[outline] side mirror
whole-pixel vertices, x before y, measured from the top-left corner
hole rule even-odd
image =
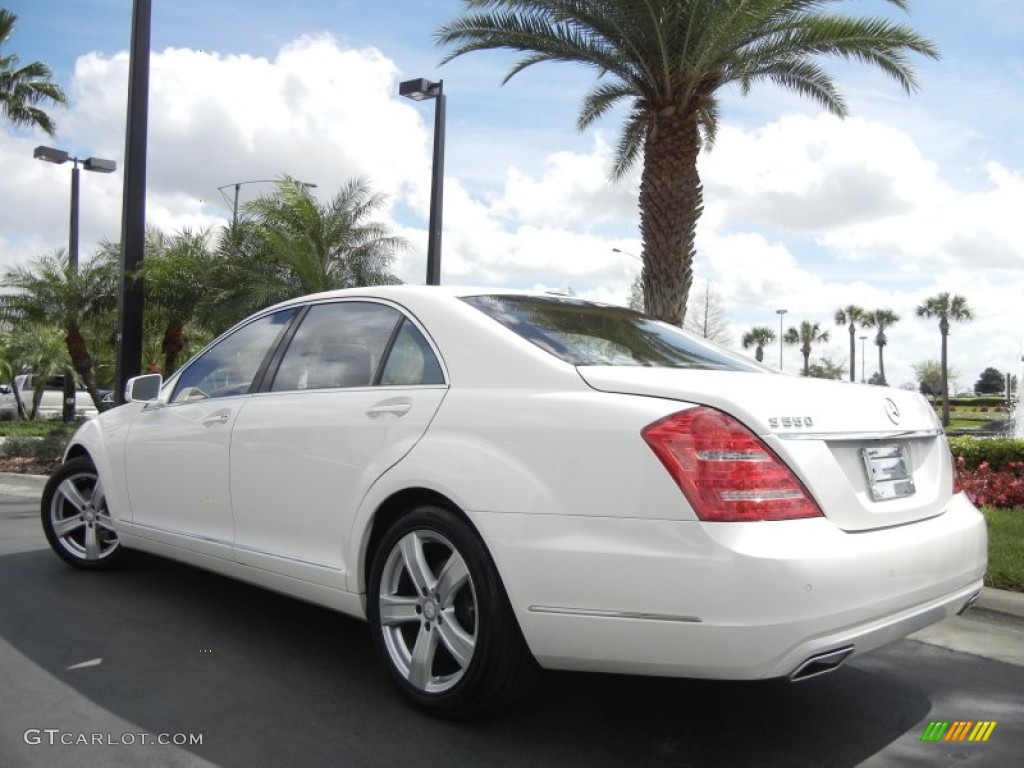
[[[125,402],[152,402],[158,399],[163,380],[161,374],[149,374],[130,378],[126,385],[125,396]]]

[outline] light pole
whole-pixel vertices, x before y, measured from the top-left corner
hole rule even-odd
[[[780,332],[779,336],[780,350],[780,364],[779,362],[780,371],[783,370],[783,323],[785,314],[789,311],[786,309],[777,309],[776,312],[780,318]]]
[[[92,157],[84,159],[70,156],[67,151],[45,146],[37,146],[32,154],[34,158],[59,165],[71,159],[72,163],[68,259],[68,276],[70,281],[78,273],[79,207],[80,171],[78,165],[80,161],[85,170],[103,173],[111,173],[116,170],[116,161]],[[64,389],[63,418],[65,422],[73,422],[75,417],[75,402],[76,390],[72,370],[67,370],[64,379]]]
[[[120,247],[120,265],[114,394],[116,404],[123,404],[127,381],[141,372],[142,358],[144,297],[141,282],[135,275],[143,263],[145,240],[145,223],[151,26],[151,0],[133,0],[130,45],[127,113],[125,139],[123,196]]]
[[[443,80],[432,82],[421,78],[402,82],[399,86],[399,95],[417,101],[435,99],[435,118],[433,142],[433,154],[426,278],[426,285],[440,285],[442,216],[443,212],[443,186],[446,106],[446,97],[443,93]]]
[[[868,337],[865,335],[861,335],[860,337],[862,349],[861,357],[862,367],[862,375],[861,384],[865,383],[865,342]]]
[[[242,185],[260,183],[277,183],[280,179],[257,179],[259,180],[242,181],[231,184],[223,185],[217,188],[220,193],[226,198],[223,191],[229,187],[234,187],[234,192],[232,208],[233,213],[232,220],[232,227],[236,227],[239,205],[239,193]],[[316,184],[296,180],[295,183],[306,190],[317,187]]]

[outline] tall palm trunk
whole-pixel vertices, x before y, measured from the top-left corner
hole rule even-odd
[[[164,334],[162,345],[162,351],[164,355],[164,361],[163,374],[165,378],[171,375],[177,369],[177,359],[185,345],[184,322],[178,318],[169,322]]]
[[[856,328],[854,322],[851,321],[849,325],[850,347],[849,360],[850,358],[850,369],[849,373],[851,382],[855,382],[855,338]]]
[[[65,340],[74,369],[85,386],[97,410],[102,412],[105,407],[96,386],[92,360],[87,348],[86,342],[77,328],[72,328],[68,333]]]
[[[887,384],[884,369],[884,336],[878,340],[879,373],[880,379],[880,384],[884,386]]]
[[[942,423],[944,427],[948,426],[950,421],[949,410],[949,395],[947,377],[947,341],[949,330],[949,322],[944,316],[940,321],[941,343],[942,407]]]
[[[647,313],[661,320],[681,327],[685,316],[687,298],[692,281],[692,263],[695,255],[694,240],[696,225],[702,211],[702,187],[697,169],[700,139],[696,116],[677,113],[669,115],[658,115],[646,141],[640,189],[640,227],[643,243],[643,287]]]

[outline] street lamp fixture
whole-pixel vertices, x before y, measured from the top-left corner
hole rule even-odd
[[[257,179],[259,180],[242,181],[231,184],[223,185],[217,188],[221,195],[227,198],[223,191],[229,187],[234,187],[232,226],[236,226],[239,206],[239,194],[241,186],[246,184],[267,183],[277,183],[281,179]],[[307,190],[318,187],[316,184],[296,180],[296,184]]]
[[[781,371],[783,368],[783,327],[784,317],[788,311],[787,309],[777,309],[776,312],[780,318],[780,331],[779,336],[780,352],[779,365]]]
[[[426,285],[440,285],[441,249],[441,238],[443,207],[443,187],[446,105],[446,97],[443,93],[443,80],[435,82],[420,78],[402,82],[399,86],[399,95],[415,101],[435,99],[435,118],[433,142],[433,153],[426,278]]]
[[[67,151],[47,146],[37,146],[32,153],[34,158],[58,165],[73,161],[71,188],[68,259],[68,273],[70,278],[76,275],[78,270],[79,219],[79,162],[85,170],[102,173],[111,173],[116,170],[116,161],[92,157],[81,159],[70,155]],[[63,417],[65,422],[75,421],[75,390],[73,373],[69,370],[65,372],[64,389]]]

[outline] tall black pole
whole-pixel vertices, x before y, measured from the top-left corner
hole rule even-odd
[[[142,356],[143,295],[141,286],[133,275],[143,260],[145,237],[145,208],[151,15],[151,0],[134,0],[132,20],[124,174],[121,249],[121,288],[119,297],[115,383],[115,396],[119,404],[123,402],[127,380],[141,372]]]
[[[446,107],[446,97],[443,93],[443,80],[437,83],[437,95],[435,99],[435,114],[432,179],[431,188],[431,203],[429,219],[429,234],[427,258],[426,285],[440,285],[443,202],[444,160]]]
[[[78,272],[79,216],[79,193],[80,171],[77,158],[73,158],[71,186],[68,259],[67,276],[69,282],[73,281]],[[63,388],[63,400],[62,415],[64,422],[69,423],[75,421],[76,388],[73,370],[69,367],[65,370]]]

